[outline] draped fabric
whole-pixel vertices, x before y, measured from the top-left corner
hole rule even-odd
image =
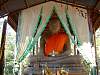
[[[27,55],[31,50],[33,46],[34,48],[35,43],[37,43],[38,39],[41,35],[45,28],[52,14],[52,11],[53,7],[52,3],[44,3],[46,4],[42,5],[43,8],[42,9],[41,18],[40,25],[39,25],[35,36],[31,36],[33,37],[32,38],[30,42],[22,55],[19,59],[19,62],[21,62]],[[36,11],[38,9],[37,7]],[[31,34],[33,35],[33,33]],[[34,13],[34,15],[35,15],[35,14]],[[33,22],[34,22],[34,21],[33,20]],[[23,39],[24,39],[24,38],[23,37]]]
[[[70,31],[68,26],[69,26],[68,22],[67,21],[65,10],[66,5],[64,4],[56,3],[55,8],[57,14],[62,24],[62,25],[69,37],[71,39],[74,44],[75,44],[75,43],[74,39],[73,39]]]
[[[33,7],[30,8],[25,10],[21,11],[21,14],[19,16],[19,21],[17,31],[17,60],[20,56],[21,58],[21,56],[25,51],[25,49],[30,42],[30,40],[31,40],[33,35],[35,34],[38,23],[40,17],[41,7],[42,7],[40,4],[39,6]]]
[[[89,33],[88,21],[87,14],[87,10],[80,8],[73,7],[69,6],[67,6],[67,7],[69,11],[67,11],[67,18],[69,22],[69,24],[71,27],[73,32],[77,39],[78,43],[78,44],[77,48],[85,60],[90,63],[90,62],[94,64],[95,64],[95,58],[93,49],[91,47]]]
[[[17,45],[19,46],[17,46],[18,52],[17,57],[20,62],[23,60],[32,49],[37,42],[39,37],[40,37],[46,26],[53,12],[54,9],[56,13],[60,20],[65,31],[68,35],[68,36],[72,41],[72,43],[76,44],[75,40],[72,37],[72,33],[70,31],[71,28],[73,32],[77,39],[77,41],[81,43],[81,45],[84,43],[88,43],[89,41],[89,34],[88,21],[86,16],[85,18],[87,11],[84,9],[79,9],[81,8],[76,9],[76,8],[69,5],[67,5],[50,1],[51,2],[47,2],[28,9],[22,10],[21,13],[19,20],[18,31],[18,41]],[[84,56],[82,57],[87,57],[91,62],[90,57],[83,53],[86,51],[84,47],[83,49],[82,46],[80,50],[79,48],[79,52]],[[38,26],[38,24],[40,18],[40,22]],[[81,14],[79,13],[82,12]],[[41,10],[42,8],[42,12]],[[40,17],[41,15],[41,19]]]
[[[64,32],[60,32],[55,34],[54,34],[49,37],[48,38],[45,45],[45,55],[47,56],[54,51],[58,54],[64,51],[63,50],[64,44],[68,41],[68,37]]]
[[[68,5],[67,7],[68,8],[68,11],[67,11],[68,14],[67,16],[68,16],[68,18],[71,20],[70,22],[71,24],[70,24],[73,30],[75,35],[77,33],[77,35],[81,42],[81,43],[87,43],[91,41],[89,39],[91,39],[89,38],[89,27],[88,26],[87,10],[85,9],[74,7]],[[77,31],[75,31],[75,28]],[[74,24],[72,25],[72,24]]]
[[[56,8],[56,12],[65,30],[69,37],[75,45],[76,44],[77,44],[77,42],[75,42],[75,41],[72,37],[70,30],[71,28],[72,30],[74,35],[77,39],[78,43],[78,44],[77,48],[85,60],[89,63],[91,62],[92,63],[96,62],[95,61],[93,55],[92,57],[93,54],[90,43],[88,42],[90,42],[89,39],[89,34],[88,21],[86,15],[87,11],[86,13],[86,10],[78,8],[80,9],[77,10],[76,8],[69,5],[59,4],[61,3],[56,3],[55,8]],[[80,14],[79,10],[83,12]],[[77,11],[72,11],[72,10],[76,10]],[[75,16],[72,16],[73,15]]]

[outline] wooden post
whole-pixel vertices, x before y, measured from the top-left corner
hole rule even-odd
[[[96,75],[98,75],[98,68],[97,57],[96,44],[95,32],[95,28],[93,28],[93,19],[92,18],[94,13],[93,10],[88,10],[88,15],[87,13],[88,18],[89,30],[90,32],[91,42],[95,48],[95,56],[96,68],[96,73],[97,71]]]
[[[95,75],[98,75],[98,67],[97,56],[96,44],[96,40],[95,33],[95,27],[93,30],[94,34],[93,39],[94,37],[94,41],[95,53],[95,58],[96,66],[96,70],[97,74]]]
[[[4,56],[5,46],[6,34],[7,24],[7,20],[5,20],[3,25],[2,36],[1,40],[0,53],[0,75],[3,75],[4,73]]]

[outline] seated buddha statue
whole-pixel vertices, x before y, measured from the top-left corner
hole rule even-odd
[[[65,32],[63,27],[61,25],[60,20],[56,17],[58,16],[55,16],[51,17],[51,18],[47,26],[47,29],[48,30],[44,31],[43,37],[45,41],[44,50],[45,57],[46,56],[56,56],[62,54],[60,53],[64,53],[67,49],[70,49],[70,41],[68,36]]]

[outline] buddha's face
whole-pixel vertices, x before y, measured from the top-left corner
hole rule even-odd
[[[53,19],[49,21],[49,29],[51,33],[55,33],[59,32],[61,27],[60,22],[58,19]]]

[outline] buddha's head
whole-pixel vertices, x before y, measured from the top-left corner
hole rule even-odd
[[[61,28],[60,22],[58,18],[51,18],[51,19],[48,24],[49,26],[49,31],[53,34],[59,32]]]

